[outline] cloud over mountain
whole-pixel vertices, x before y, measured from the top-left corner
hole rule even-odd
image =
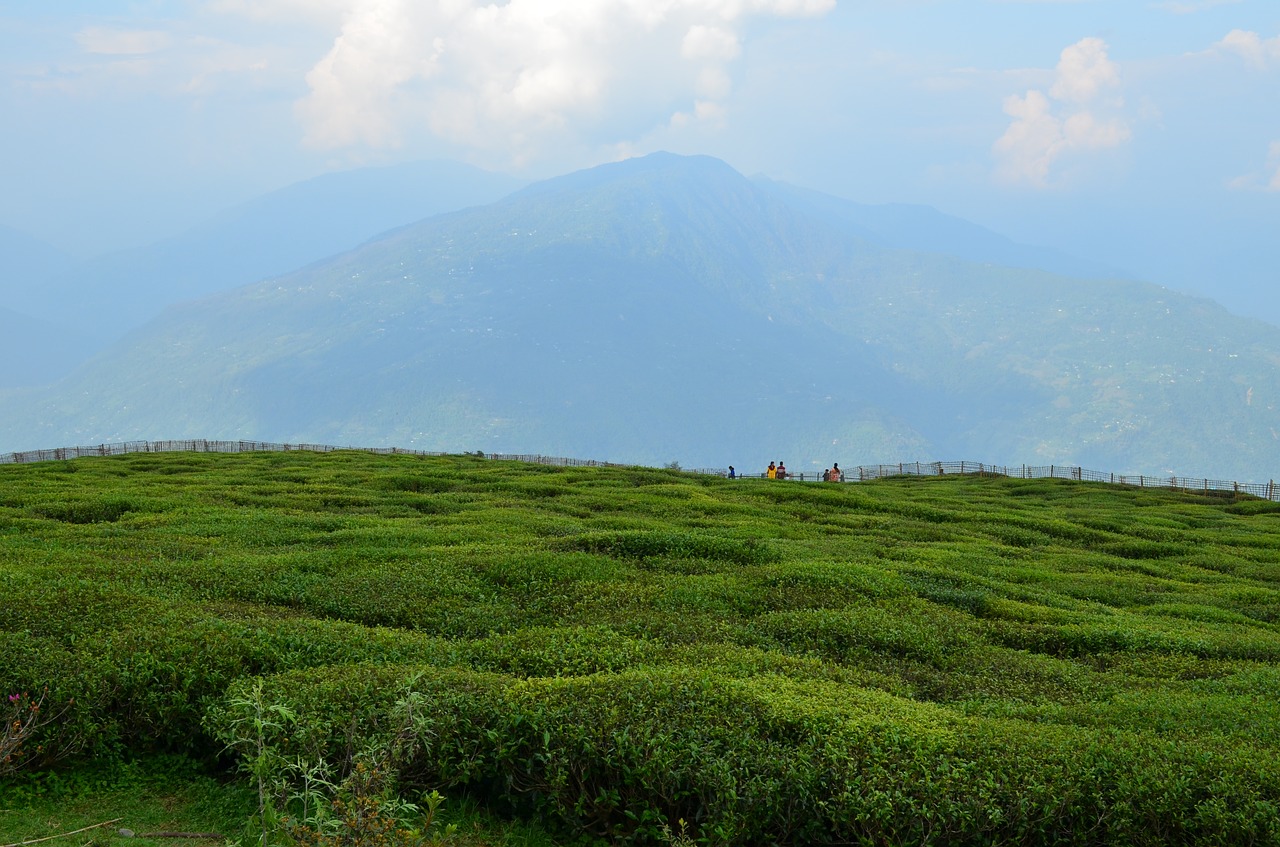
[[[1047,94],[1038,89],[1029,89],[1024,96],[1012,95],[1005,99],[1004,110],[1014,120],[993,147],[999,159],[998,173],[1005,181],[1043,187],[1052,184],[1056,166],[1066,154],[1115,148],[1130,140],[1131,130],[1122,112],[1124,101],[1119,92],[1121,84],[1117,66],[1109,59],[1107,43],[1091,36],[1062,50],[1053,85]]]
[[[311,145],[324,149],[356,145],[395,147],[408,135],[427,132],[454,143],[504,152],[517,160],[564,137],[604,144],[624,142],[675,119],[718,114],[732,88],[731,66],[743,50],[743,28],[751,19],[820,16],[835,6],[833,0],[671,0],[661,3],[614,0],[585,4],[562,0],[516,0],[502,5],[461,2],[416,3],[406,0],[358,0],[349,4],[341,30],[328,53],[306,76],[310,92],[297,106]]]

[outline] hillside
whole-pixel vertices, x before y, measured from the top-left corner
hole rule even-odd
[[[1129,280],[1073,278],[934,252],[957,232],[953,223],[907,250],[897,224],[874,227],[796,193],[761,187],[715,159],[657,154],[540,182],[490,205],[430,218],[288,275],[175,307],[51,390],[7,395],[0,444],[12,450],[85,443],[188,437],[400,446],[422,449],[577,455],[656,465],[760,467],[779,458],[798,470],[845,464],[980,457],[1002,464],[1075,464],[1121,472],[1260,480],[1278,476],[1274,449],[1280,422],[1280,328],[1232,316],[1216,305]]]
[[[292,453],[144,454],[0,468],[0,580],[8,612],[0,622],[0,690],[50,690],[48,710],[68,709],[54,731],[36,739],[46,756],[69,752],[64,769],[107,749],[137,757],[174,749],[207,758],[228,742],[264,781],[323,773],[338,781],[354,759],[396,774],[407,797],[431,788],[505,814],[534,817],[569,841],[582,832],[620,843],[651,843],[681,818],[708,844],[1277,843],[1280,824],[1280,505],[1246,498],[1211,497],[1063,481],[949,477],[838,484],[729,480],[641,468],[556,468],[469,458]]]
[[[1046,271],[1068,277],[1109,279],[1132,278],[1130,273],[1068,255],[1056,250],[1018,243],[983,227],[926,206],[906,204],[862,204],[816,191],[757,177],[752,181],[765,190],[846,224],[863,237],[887,247],[939,254],[971,262],[989,263],[1007,267]]]

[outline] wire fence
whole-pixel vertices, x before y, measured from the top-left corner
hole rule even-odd
[[[948,462],[919,462],[863,466],[840,470],[838,482],[848,483],[903,476],[987,475],[1023,479],[1061,479],[1149,488],[1163,488],[1214,495],[1249,495],[1273,501],[1280,499],[1280,487],[1272,480],[1266,483],[1251,483],[1172,476],[1130,475],[1094,471],[1075,466],[1054,465],[1038,466],[1005,466],[968,461]],[[195,452],[199,453],[314,452],[356,451],[369,453],[440,457],[460,454],[389,447],[383,448],[339,447],[328,445],[194,439],[190,440],[138,441],[29,451],[0,454],[0,464],[17,464],[142,453]],[[532,454],[477,453],[467,455],[494,461],[513,461],[563,467],[631,467],[635,465]],[[826,473],[787,473],[785,481],[813,482],[826,481]],[[684,469],[692,473],[727,476],[727,469]],[[740,478],[768,478],[766,473],[736,474]]]
[[[1280,487],[1272,480],[1265,483],[1253,483],[1172,476],[1119,474],[1090,470],[1077,466],[1057,465],[1035,466],[1030,465],[1008,466],[966,461],[952,462],[920,462],[874,465],[840,470],[839,482],[858,482],[901,476],[985,475],[1024,479],[1061,479],[1149,488],[1163,488],[1210,494],[1246,494],[1270,500],[1280,499]],[[787,480],[825,481],[824,473],[787,473]],[[754,478],[768,478],[766,473],[739,475]]]
[[[416,450],[394,447],[343,447],[308,443],[294,444],[241,440],[237,441],[189,439],[185,440],[139,441],[27,451],[0,454],[0,464],[20,464],[144,453],[194,452],[199,453],[304,452],[327,452],[353,451],[385,455],[409,455],[427,457],[470,455],[480,458],[569,467],[629,467],[624,464],[532,454],[515,454],[483,453],[465,454]]]

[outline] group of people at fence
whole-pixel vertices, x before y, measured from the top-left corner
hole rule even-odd
[[[785,463],[780,460],[776,462],[771,461],[763,476],[768,479],[785,480],[793,476],[786,468]],[[832,467],[822,471],[822,480],[830,482],[844,482],[844,474],[840,469],[838,463],[833,463]],[[730,465],[727,472],[727,477],[734,480],[738,477],[734,466]]]

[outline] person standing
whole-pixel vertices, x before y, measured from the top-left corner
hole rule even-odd
[[[771,461],[767,469],[766,473],[767,479],[775,479],[777,474],[777,467],[775,463]]]
[[[735,479],[736,477],[734,466],[730,465],[728,468],[727,479]]]
[[[785,463],[779,460],[776,471],[776,479],[787,479],[787,472],[785,467]]]

